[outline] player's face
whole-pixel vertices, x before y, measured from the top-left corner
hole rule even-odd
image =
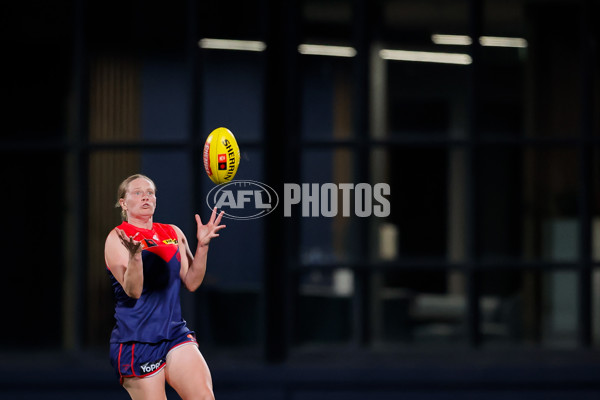
[[[124,200],[124,204],[129,218],[136,217],[145,217],[153,215],[156,207],[156,197],[154,185],[146,179],[142,178],[138,178],[130,182]]]

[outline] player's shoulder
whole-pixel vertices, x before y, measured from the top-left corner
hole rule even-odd
[[[105,242],[105,249],[114,248],[114,247],[118,247],[120,243],[120,239],[116,229],[120,229],[120,227],[116,227],[112,229],[111,229],[109,233],[107,235]]]
[[[166,231],[170,231],[178,229],[176,225],[168,223],[164,223],[154,222],[153,225],[153,229],[156,230]]]
[[[183,232],[177,225],[173,224],[168,224],[169,227],[172,231],[175,236],[176,239],[185,243],[186,239],[185,235]]]
[[[182,235],[183,233],[182,231],[177,225],[173,224],[169,224],[170,228],[178,235]]]

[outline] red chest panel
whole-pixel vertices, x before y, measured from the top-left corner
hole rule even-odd
[[[170,225],[166,224],[154,223],[151,229],[145,229],[136,227],[124,221],[118,228],[122,229],[128,236],[135,236],[135,240],[141,241],[143,251],[147,251],[157,255],[167,262],[177,253],[178,247],[178,241],[176,232]]]

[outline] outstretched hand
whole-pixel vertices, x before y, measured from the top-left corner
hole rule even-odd
[[[211,239],[219,236],[218,232],[222,229],[226,227],[226,225],[220,225],[221,220],[223,215],[224,215],[224,211],[221,211],[217,216],[217,208],[215,207],[212,212],[209,222],[205,225],[203,224],[199,215],[197,213],[195,216],[197,224],[197,234],[198,244],[201,246],[206,246],[210,243]]]
[[[142,249],[141,242],[134,239],[140,233],[138,232],[132,236],[127,236],[125,232],[122,229],[114,228],[122,243],[128,251],[131,257],[135,256],[136,254],[141,253]]]

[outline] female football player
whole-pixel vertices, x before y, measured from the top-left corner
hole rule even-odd
[[[218,215],[215,207],[207,224],[202,224],[199,214],[195,216],[197,224],[197,247],[193,254],[184,233],[176,226],[154,222],[153,217],[156,206],[156,188],[154,182],[146,176],[138,174],[126,178],[119,187],[117,207],[121,208],[122,224],[110,231],[105,244],[105,259],[116,301],[115,310],[116,324],[111,334],[110,345],[111,362],[115,368],[121,383],[133,399],[166,399],[165,381],[184,399],[214,399],[210,371],[197,345],[194,333],[187,326],[181,315],[179,292],[181,284],[193,292],[201,285],[205,274],[209,244],[226,225],[220,225],[223,212]]]

